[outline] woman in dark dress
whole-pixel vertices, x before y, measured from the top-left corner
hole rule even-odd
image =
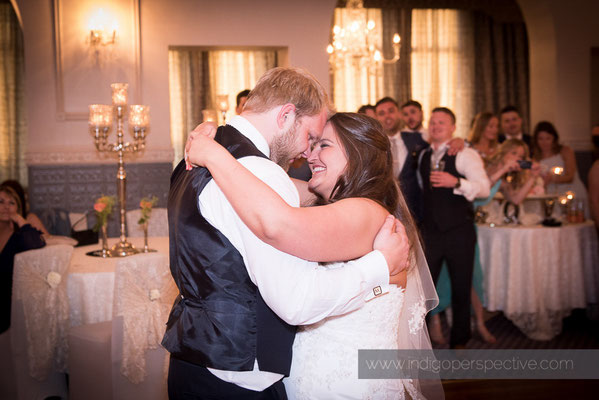
[[[0,186],[0,333],[6,332],[10,326],[11,301],[12,291],[12,284],[14,261],[15,254],[29,250],[43,247],[45,243],[41,232],[31,226],[21,215],[22,205],[18,195],[13,189],[7,186]]]

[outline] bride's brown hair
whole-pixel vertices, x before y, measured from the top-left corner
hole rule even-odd
[[[329,199],[330,203],[346,198],[359,197],[371,199],[379,204],[392,214],[396,216],[405,228],[411,248],[419,238],[418,231],[398,184],[393,174],[393,162],[389,139],[378,121],[363,114],[351,113],[336,113],[329,120],[336,134],[348,160],[347,166],[336,182]],[[325,204],[326,202],[322,197],[318,196],[317,204]]]

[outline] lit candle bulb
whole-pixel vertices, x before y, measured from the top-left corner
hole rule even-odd
[[[401,39],[398,33],[395,33],[393,39],[393,43],[395,44],[399,44],[401,40]]]
[[[553,174],[556,175],[560,175],[562,174],[564,170],[563,168],[558,166],[559,167],[553,167],[552,170]]]
[[[127,104],[127,95],[128,83],[111,83],[112,93],[112,104],[116,106],[123,106]]]

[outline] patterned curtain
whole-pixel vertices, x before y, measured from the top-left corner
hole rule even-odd
[[[475,114],[474,91],[474,54],[473,27],[471,13],[464,11],[445,9],[413,9],[412,14],[412,96],[422,104],[426,122],[432,109],[439,106],[449,107],[456,115],[456,136],[465,137],[469,131],[471,119]]]
[[[27,167],[25,163],[25,154],[27,130],[25,113],[24,80],[24,48],[22,31],[14,11],[10,3],[0,3],[0,135],[0,181],[10,178],[19,180],[25,186],[27,182]]]
[[[399,33],[401,40],[400,58],[397,63],[390,65],[385,65],[384,70],[383,85],[383,93],[376,100],[386,96],[392,97],[401,105],[412,98],[411,71],[411,54],[412,50],[411,46],[412,40],[412,9],[387,8],[382,10],[383,40],[383,50],[386,58],[392,57],[392,38],[395,33]]]
[[[175,154],[175,165],[183,158],[184,146],[189,132],[197,125],[203,121],[202,110],[216,110],[216,95],[227,94],[229,101],[229,110],[227,114],[227,119],[235,114],[236,97],[237,93],[245,89],[251,89],[262,74],[268,70],[278,65],[277,51],[270,50],[220,51],[191,48],[174,48],[169,51],[169,85],[171,128],[171,139]]]
[[[485,111],[498,112],[506,105],[513,105],[518,108],[523,119],[523,127],[526,132],[530,132],[528,128],[530,119],[529,111],[529,66],[528,41],[525,24],[521,22],[509,22],[497,21],[484,12],[474,12],[474,31],[476,59],[475,64],[475,79],[477,112]]]

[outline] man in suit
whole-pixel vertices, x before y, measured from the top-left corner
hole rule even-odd
[[[241,114],[242,111],[248,96],[250,92],[250,90],[249,89],[245,89],[238,93],[236,97],[236,108],[235,110],[237,115]]]
[[[498,138],[499,143],[503,143],[506,139],[519,139],[524,141],[530,149],[531,145],[531,135],[522,132],[522,119],[518,110],[515,106],[510,105],[503,108],[500,112],[500,118],[501,132]]]
[[[376,103],[375,107],[377,118],[382,125],[391,142],[391,149],[393,156],[393,164],[394,174],[398,179],[400,186],[408,207],[417,223],[421,221],[422,216],[421,197],[421,191],[417,179],[417,162],[418,156],[421,150],[428,147],[428,143],[423,139],[421,134],[417,132],[399,130],[402,122],[402,116],[399,110],[397,102],[389,96],[381,99]]]
[[[419,161],[419,174],[422,183],[423,211],[423,219],[421,229],[426,256],[433,280],[437,282],[443,262],[447,262],[451,282],[453,319],[451,334],[450,345],[457,348],[465,345],[470,337],[470,299],[476,238],[472,201],[477,197],[489,196],[490,186],[481,158],[476,151],[470,148],[465,148],[456,155],[448,155],[448,144],[455,130],[455,116],[449,108],[439,107],[432,110],[429,126],[430,148],[422,152]],[[438,170],[433,170],[432,166],[437,166]]]
[[[423,125],[423,116],[422,105],[418,101],[414,100],[410,100],[401,105],[402,118],[406,126],[403,130],[410,132],[416,132],[421,134],[423,139],[428,142],[428,131]]]
[[[408,251],[405,235],[382,231],[383,243],[379,249],[338,268],[317,269],[317,264],[281,252],[259,240],[241,220],[205,168],[186,169],[185,161],[181,161],[172,174],[168,203],[171,272],[180,292],[171,312],[162,344],[171,354],[168,382],[169,399],[285,399],[286,395],[282,380],[290,371],[295,325],[314,323],[327,316],[343,314],[361,307],[366,301],[387,291],[390,273],[394,274],[405,268]],[[302,152],[307,153],[309,136],[316,139],[321,135],[330,109],[325,90],[308,71],[292,68],[274,68],[265,74],[250,93],[242,114],[231,119],[226,126],[218,129],[215,139],[248,169],[271,187],[292,206],[300,206],[297,190],[283,169]]]

